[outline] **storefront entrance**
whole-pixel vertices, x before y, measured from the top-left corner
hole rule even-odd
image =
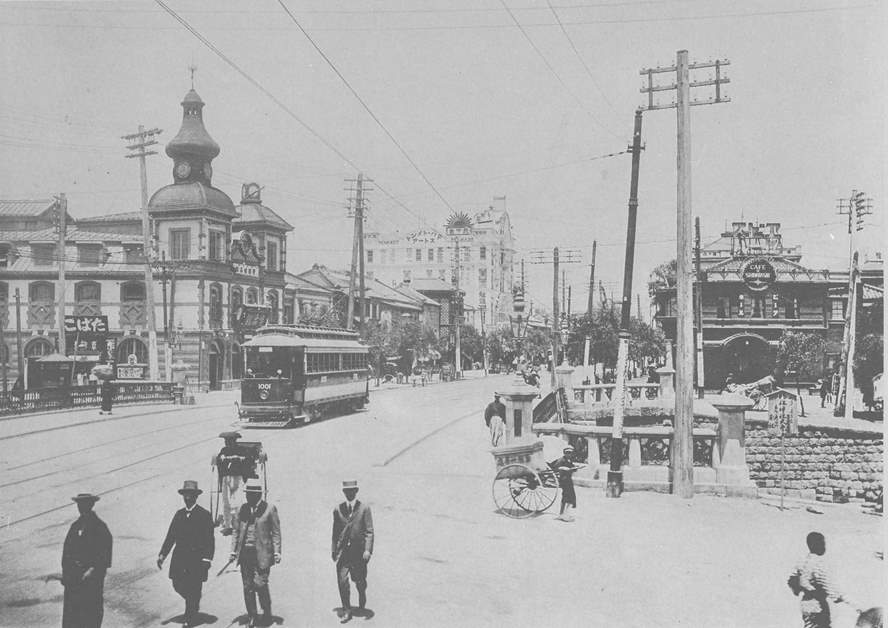
[[[733,374],[735,382],[744,384],[756,381],[770,374],[773,369],[773,361],[774,357],[767,342],[759,336],[751,335],[741,335],[728,340],[721,351],[725,361],[724,371],[726,375]]]
[[[224,356],[219,341],[212,341],[209,346],[208,362],[209,374],[209,390],[221,390],[221,385],[220,383],[223,378],[223,364]]]

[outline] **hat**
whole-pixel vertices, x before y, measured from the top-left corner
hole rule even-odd
[[[358,489],[358,484],[357,480],[346,480],[342,482],[342,488],[343,490],[350,489]]]
[[[101,498],[99,496],[89,493],[79,493],[79,494],[71,498],[74,502],[87,501],[96,502]]]
[[[563,449],[563,453],[572,452],[574,451],[574,448],[571,446],[567,446]]]
[[[256,478],[251,478],[246,480],[245,487],[245,492],[263,492],[263,488],[262,484],[260,480]]]
[[[239,432],[233,431],[227,431],[219,434],[219,437],[227,440],[230,439],[239,439],[241,436]]]
[[[187,492],[193,492],[199,495],[204,491],[199,489],[197,481],[191,480],[184,480],[182,488],[177,491],[181,494],[185,494]]]

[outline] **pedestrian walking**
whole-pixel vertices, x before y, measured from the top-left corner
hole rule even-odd
[[[250,452],[238,445],[237,441],[241,436],[237,431],[227,431],[218,435],[224,439],[224,445],[216,456],[212,457],[211,466],[216,469],[218,488],[222,505],[222,522],[217,521],[213,524],[222,523],[221,533],[226,536],[232,533],[238,512],[243,502],[242,488],[247,479],[255,476],[255,470],[256,462]]]
[[[250,479],[246,481],[245,494],[246,502],[240,508],[234,524],[230,560],[236,561],[240,566],[246,610],[249,617],[248,626],[272,626],[271,600],[269,589],[269,578],[271,566],[281,562],[281,535],[279,517],[276,507],[263,499],[263,488],[259,479]],[[257,614],[257,596],[263,612],[261,619]]]
[[[576,507],[576,495],[572,477],[574,472],[586,465],[575,463],[573,459],[574,450],[572,446],[568,446],[563,449],[563,455],[559,458],[550,464],[550,467],[558,472],[559,480],[559,484],[561,488],[562,496],[560,508],[559,520],[569,522],[575,521],[573,515],[565,513],[569,506],[573,511]]]
[[[89,493],[81,493],[71,499],[77,504],[80,516],[70,527],[64,542],[62,558],[62,582],[64,593],[62,628],[100,628],[103,618],[103,590],[106,571],[111,566],[112,550],[112,536],[107,526],[94,512],[93,508],[99,497]]]
[[[794,595],[799,596],[803,624],[805,628],[831,628],[831,622],[829,600],[837,602],[845,601],[835,586],[832,576],[832,571],[825,558],[826,545],[824,536],[818,532],[812,532],[807,535],[806,541],[809,552],[791,574],[787,582]]]
[[[490,431],[490,439],[492,447],[498,447],[504,444],[505,428],[504,418],[497,414],[492,416],[489,427]]]
[[[174,515],[157,559],[157,566],[160,570],[168,554],[172,551],[169,574],[174,589],[185,601],[185,611],[183,628],[187,628],[197,625],[199,608],[203,584],[206,580],[214,553],[214,539],[212,518],[209,512],[196,503],[201,492],[196,481],[186,480],[178,492],[183,496],[184,507],[178,510]]]
[[[109,379],[103,379],[100,389],[101,401],[101,405],[100,414],[112,414],[112,406],[114,394],[115,393],[114,386]]]
[[[491,418],[495,415],[497,415],[504,419],[506,411],[504,404],[500,400],[500,395],[495,393],[494,394],[494,400],[486,406],[484,416],[485,424],[490,428]]]
[[[358,484],[356,480],[347,480],[342,482],[342,490],[346,500],[338,505],[333,512],[332,543],[331,557],[336,565],[338,585],[342,606],[340,617],[341,624],[351,620],[353,616],[350,601],[350,593],[349,576],[355,584],[359,595],[358,607],[362,610],[366,608],[367,566],[373,551],[374,534],[371,510],[367,505],[356,499]]]
[[[824,408],[827,400],[830,395],[831,389],[831,377],[825,374],[824,378],[820,382],[820,390],[819,390],[821,401],[821,408]]]

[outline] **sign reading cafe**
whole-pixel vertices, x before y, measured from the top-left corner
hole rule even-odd
[[[753,258],[746,262],[741,269],[741,277],[743,282],[750,290],[759,292],[766,290],[774,284],[776,280],[776,271],[772,263],[768,260],[764,258]]]

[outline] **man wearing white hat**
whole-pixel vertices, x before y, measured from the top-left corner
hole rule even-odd
[[[281,562],[281,535],[279,517],[275,506],[264,501],[262,483],[257,479],[247,479],[245,487],[246,503],[241,506],[234,523],[230,559],[236,560],[240,567],[246,608],[249,619],[249,626],[264,625],[270,627],[272,620],[270,592],[268,586],[271,566]],[[260,625],[257,613],[256,596],[263,611]]]
[[[81,493],[71,499],[77,504],[80,516],[70,527],[64,542],[62,561],[62,583],[65,588],[62,624],[63,628],[100,628],[103,618],[103,588],[106,571],[111,566],[112,537],[106,525],[93,511],[94,504],[99,500],[98,496],[88,493]]]
[[[157,559],[157,565],[160,570],[166,557],[173,550],[169,571],[169,576],[172,581],[174,590],[185,600],[185,612],[183,628],[198,625],[198,614],[203,584],[206,580],[215,549],[214,528],[211,514],[197,503],[198,496],[202,493],[196,481],[186,480],[178,492],[182,495],[185,507],[175,513]]]
[[[350,593],[349,576],[355,583],[359,597],[359,608],[363,610],[366,606],[367,566],[373,551],[374,532],[370,507],[356,499],[358,484],[356,480],[347,480],[342,482],[342,490],[346,499],[333,512],[332,549],[331,556],[337,567],[337,578],[342,605],[341,624],[352,620],[352,611],[350,603]]]

